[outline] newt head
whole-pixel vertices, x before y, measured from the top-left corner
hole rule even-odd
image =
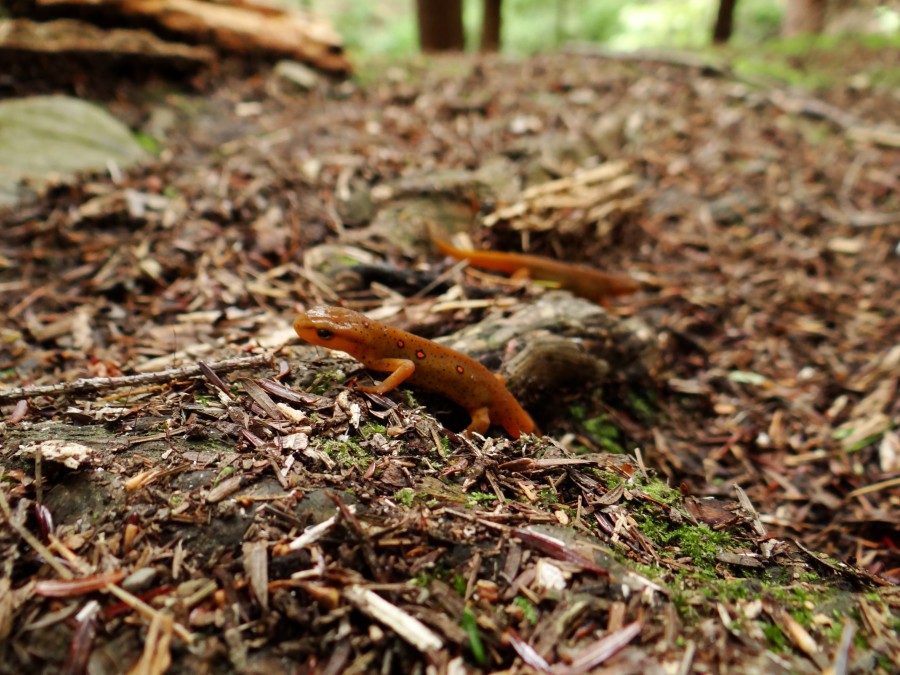
[[[293,327],[298,336],[307,342],[332,349],[343,351],[355,356],[365,349],[370,339],[369,330],[374,322],[358,312],[338,307],[318,306],[302,313],[294,320]]]

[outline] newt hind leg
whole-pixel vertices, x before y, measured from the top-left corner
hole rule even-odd
[[[481,407],[469,410],[471,417],[471,423],[465,430],[465,434],[470,437],[474,433],[484,435],[490,425],[489,407]]]

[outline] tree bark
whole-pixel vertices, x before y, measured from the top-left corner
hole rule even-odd
[[[499,51],[501,40],[501,27],[502,23],[501,6],[502,0],[483,0],[483,13],[482,32],[480,50],[483,52],[495,52]]]
[[[789,0],[782,29],[782,36],[789,37],[804,34],[818,34],[822,32],[824,25],[827,0]]]
[[[416,0],[420,47],[423,52],[452,51],[462,51],[465,45],[462,16],[462,0]]]
[[[728,42],[733,32],[733,24],[734,10],[738,0],[720,0],[716,21],[713,30],[713,44],[723,44]]]

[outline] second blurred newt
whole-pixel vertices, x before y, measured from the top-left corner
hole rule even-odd
[[[593,301],[602,303],[607,298],[633,293],[640,289],[640,283],[628,276],[605,273],[585,265],[568,263],[541,256],[520,253],[488,251],[457,248],[439,236],[432,225],[430,229],[431,238],[436,246],[443,254],[461,260],[467,260],[471,265],[483,269],[508,273],[518,277],[526,276],[532,279],[554,282],[561,288],[569,290],[574,294]]]

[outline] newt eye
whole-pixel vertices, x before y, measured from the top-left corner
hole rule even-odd
[[[323,340],[328,340],[332,338],[334,334],[331,330],[321,328],[316,330],[317,337]]]

